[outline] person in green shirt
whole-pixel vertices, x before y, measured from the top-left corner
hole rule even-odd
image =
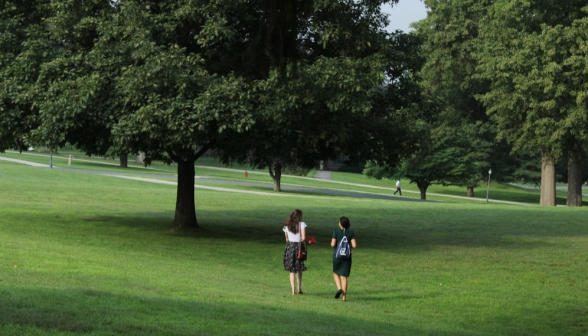
[[[349,230],[350,222],[347,217],[341,217],[339,221],[339,228],[334,230],[330,246],[334,248],[332,259],[333,259],[333,274],[336,286],[337,286],[338,290],[334,297],[337,299],[342,296],[342,300],[346,302],[348,283],[348,278],[350,274],[352,261],[351,254],[348,260],[336,259],[336,250],[342,238],[346,236],[351,247],[355,249],[357,245],[353,230]]]

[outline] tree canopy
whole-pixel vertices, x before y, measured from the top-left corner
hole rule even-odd
[[[425,1],[430,10],[426,18],[414,24],[417,34],[423,41],[423,51],[426,61],[421,71],[424,87],[444,103],[435,132],[440,141],[444,142],[448,149],[446,153],[451,156],[447,158],[449,169],[445,178],[445,183],[468,187],[468,196],[473,196],[475,187],[487,176],[487,172],[492,164],[492,153],[496,144],[494,140],[496,134],[493,122],[486,114],[486,110],[476,96],[486,92],[488,86],[487,82],[476,77],[478,62],[474,55],[479,47],[479,27],[490,1],[462,1],[445,0],[441,1]]]
[[[317,153],[331,153],[349,148],[360,136],[368,137],[369,131],[355,132],[355,123],[371,116],[370,90],[383,83],[386,55],[390,43],[384,30],[388,18],[379,10],[382,4],[396,1],[374,0],[310,0],[252,1],[185,0],[170,2],[135,0],[98,0],[38,2],[8,1],[2,10],[3,23],[13,36],[2,40],[2,108],[11,112],[2,116],[2,148],[31,143],[57,147],[69,142],[89,154],[146,152],[146,162],[156,159],[178,163],[178,191],[174,224],[183,228],[198,227],[194,204],[194,161],[209,149],[218,150],[227,161],[237,160],[254,148],[261,161],[275,155],[293,155],[306,163]],[[279,146],[273,150],[254,145],[253,139],[266,139],[265,143]],[[243,151],[243,144],[252,145]]]
[[[540,150],[542,155],[541,205],[555,205],[555,161],[567,153],[574,157],[582,157],[587,138],[586,79],[585,73],[586,51],[586,9],[582,9],[588,2],[584,1],[541,1],[525,2],[513,0],[497,1],[490,7],[481,30],[482,43],[478,57],[480,76],[491,82],[489,91],[479,96],[491,115],[495,116],[498,127],[498,136],[514,144],[514,150]]]

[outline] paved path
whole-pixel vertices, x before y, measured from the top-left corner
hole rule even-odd
[[[429,202],[418,199],[392,196],[382,194],[328,189],[298,186],[292,186],[282,185],[282,190],[286,191],[316,194],[316,196],[324,195],[387,200],[414,202]],[[89,174],[94,174],[110,176],[141,181],[160,184],[177,185],[177,175],[160,173],[156,174],[145,174],[129,172],[106,171],[98,170],[58,167],[52,168],[58,170]],[[245,182],[195,177],[195,187],[198,188],[220,191],[244,193],[262,195],[307,197],[309,195],[291,194],[283,194],[272,192],[262,192],[206,186],[201,185],[198,183],[204,183],[264,188],[269,190],[273,190],[273,185],[269,184],[250,182]],[[38,167],[49,168],[49,165],[39,164],[27,161],[8,158],[0,156],[0,160],[4,160]],[[157,180],[159,179],[168,179],[173,181]]]
[[[282,186],[282,189],[288,191],[312,193],[319,195],[342,196],[360,198],[414,202],[430,202],[418,199],[392,196],[386,192],[392,192],[396,189],[391,188],[368,185],[346,182],[321,179],[321,181],[339,185],[346,185],[373,189],[382,191],[384,193],[376,193],[342,190],[305,187],[301,186]],[[147,182],[161,181],[152,178],[177,179],[177,175],[171,173],[165,174],[162,169],[160,174],[145,174],[128,172],[118,172],[71,168],[55,167],[53,169],[83,173],[87,173],[130,178]],[[196,177],[195,181],[206,183],[233,185],[266,188],[269,190],[273,190],[273,185],[260,183],[212,179]],[[427,193],[427,195],[449,198],[464,199],[470,201],[476,201],[485,202],[485,199],[450,195],[435,193]],[[0,156],[0,160],[12,161],[17,163],[26,164],[36,167],[50,167],[45,164],[40,164],[23,160],[19,160]],[[536,206],[536,204],[495,200],[490,199],[490,203],[498,203],[528,206]],[[195,166],[210,169],[241,172],[245,171],[229,168],[221,168],[205,166]],[[216,188],[218,190],[247,193],[255,193],[254,191],[238,190],[240,189]],[[292,176],[287,177],[312,180],[312,178]],[[166,184],[176,184],[176,181],[162,181]],[[406,193],[419,193],[418,191],[402,190]],[[267,174],[260,172],[250,172],[250,173]],[[195,187],[205,188],[203,186],[195,185]],[[277,193],[268,193],[272,195],[280,195]],[[206,187],[210,189],[214,187]],[[296,195],[301,197],[304,195]]]
[[[540,186],[521,185],[520,184],[512,183],[508,183],[509,185],[524,189],[533,190],[539,190],[541,189]],[[556,189],[563,190],[567,190],[567,186],[556,186]],[[586,187],[583,187],[583,189],[586,189]]]
[[[398,199],[392,196],[380,195],[375,194],[346,192],[338,192],[326,189],[302,188],[286,188],[282,187],[282,190],[302,191],[308,193],[316,194],[316,195],[268,192],[248,190],[234,189],[219,187],[201,185],[195,184],[194,187],[198,189],[203,189],[226,192],[250,194],[277,197],[319,198],[323,198],[324,195],[345,196],[354,198],[371,199],[383,199],[414,202],[429,202],[413,199]],[[160,180],[141,177],[114,175],[106,175],[109,176],[159,184],[173,185],[177,185],[176,181]],[[269,190],[273,190],[273,186],[269,185],[242,182],[232,181],[228,181],[205,179],[206,182],[223,184],[223,182],[229,185],[261,186]],[[338,200],[344,200],[347,198],[335,198]],[[198,181],[202,181],[202,179],[198,179]]]
[[[331,172],[329,171],[317,171],[314,177],[316,179],[327,180],[331,180]]]
[[[49,165],[47,164],[41,164],[33,162],[22,160],[9,158],[0,156],[0,159],[3,160],[12,162],[17,163],[23,164],[35,167],[44,167],[49,168]]]

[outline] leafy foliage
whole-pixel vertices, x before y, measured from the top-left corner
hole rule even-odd
[[[416,183],[421,193],[421,199],[426,199],[426,191],[430,184],[444,184],[451,168],[451,160],[454,155],[454,148],[449,147],[435,132],[435,128],[438,123],[437,118],[440,104],[430,96],[423,94],[420,101],[416,101],[409,107],[403,109],[405,118],[403,125],[406,129],[405,133],[406,141],[411,143],[411,150],[400,153],[400,160],[393,162],[384,162],[369,161],[363,172],[366,176],[379,179],[386,178],[408,178],[412,183]]]
[[[35,84],[42,63],[50,59],[55,49],[50,44],[46,37],[46,32],[43,26],[43,13],[50,13],[46,1],[5,1],[0,6],[0,54],[0,150],[11,148],[25,149],[32,142],[28,133],[31,129],[37,126],[38,114],[37,98],[41,93]]]
[[[266,165],[269,158],[296,158],[287,162],[305,166],[318,153],[334,152],[357,140],[349,136],[356,122],[371,113],[370,89],[381,84],[383,78],[386,17],[380,10],[381,4],[398,2],[381,0],[304,0],[258,1],[183,0],[170,2],[143,0],[75,0],[69,1],[7,2],[2,8],[2,26],[10,33],[2,36],[0,107],[5,111],[0,118],[0,145],[5,148],[31,143],[57,147],[70,143],[90,154],[121,154],[142,151],[146,153],[146,163],[156,159],[180,164],[176,226],[197,227],[193,206],[193,162],[209,149],[215,149],[230,161],[239,159],[253,147],[258,154],[257,166]],[[346,125],[344,132],[333,132],[342,122]],[[277,148],[264,148],[264,144],[275,144]],[[295,130],[285,137],[284,129]]]
[[[567,1],[562,5],[549,1],[538,1],[532,4],[504,0],[496,2],[490,9],[482,35],[485,43],[479,57],[481,76],[491,81],[490,90],[481,96],[482,101],[488,108],[488,112],[497,117],[499,136],[514,144],[514,150],[529,149],[542,149],[557,159],[569,150],[577,152],[579,143],[585,143],[588,138],[586,133],[587,111],[584,99],[586,87],[585,72],[585,46],[587,40],[585,21],[585,12],[578,10],[588,2],[582,1]]]
[[[464,1],[444,0],[442,1],[425,1],[429,9],[427,18],[415,24],[416,32],[424,41],[423,50],[426,56],[426,62],[422,69],[423,85],[432,93],[443,101],[444,107],[435,130],[438,138],[445,143],[447,160],[452,166],[448,171],[445,182],[474,189],[486,177],[488,169],[493,165],[491,153],[495,150],[495,128],[493,119],[489,119],[483,106],[475,97],[487,91],[488,83],[476,77],[476,69],[478,62],[474,57],[479,45],[479,24],[491,1]]]

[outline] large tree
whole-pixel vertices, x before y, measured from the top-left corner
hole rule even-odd
[[[18,134],[30,135],[39,143],[55,146],[69,141],[89,154],[146,152],[146,162],[156,159],[178,163],[178,191],[174,224],[182,228],[197,228],[194,200],[194,161],[209,149],[216,149],[234,157],[235,143],[244,143],[257,120],[261,126],[275,120],[282,129],[287,121],[293,119],[305,120],[306,125],[316,127],[326,118],[315,113],[330,113],[332,117],[347,116],[341,120],[348,123],[370,114],[366,91],[382,80],[381,45],[371,43],[387,23],[386,17],[379,9],[384,0],[342,0],[224,1],[212,0],[190,1],[107,0],[38,2],[47,8],[36,11],[38,19],[24,28],[21,40],[15,43],[3,76],[14,84],[27,85],[16,94],[9,92],[12,86],[3,85],[2,106],[31,114],[28,119],[20,112],[1,121],[10,131],[2,131],[3,147],[16,140]],[[317,92],[310,110],[292,107],[270,111],[282,113],[282,117],[269,113],[263,116],[264,98],[277,87],[302,86],[310,83]],[[336,137],[320,146],[345,148],[345,139]],[[321,142],[324,132],[307,132],[309,144]],[[18,23],[9,23],[15,32],[22,28]],[[289,96],[278,96],[278,103]],[[305,74],[314,76],[304,82]],[[3,15],[8,18],[12,13],[4,11]]]
[[[579,0],[557,1],[546,0],[529,2],[516,0],[501,0],[495,2],[489,9],[480,30],[483,46],[478,54],[482,76],[491,82],[490,91],[482,96],[482,100],[491,115],[496,117],[500,137],[505,139],[514,145],[514,150],[533,150],[542,152],[541,197],[540,205],[555,205],[555,162],[568,151],[574,157],[582,153],[576,148],[586,146],[586,111],[585,94],[586,90],[585,61],[586,30],[585,23],[586,12],[581,9],[588,1]],[[576,167],[579,160],[571,160],[570,164]],[[574,186],[579,182],[570,181]]]
[[[416,184],[420,192],[420,199],[425,200],[428,187],[434,184],[446,184],[449,173],[452,168],[452,159],[456,156],[451,147],[446,145],[443,140],[436,137],[434,126],[435,122],[429,120],[418,118],[411,124],[406,123],[404,127],[410,127],[413,146],[410,152],[402,156],[398,162],[385,164],[373,161],[368,162],[363,172],[366,176],[378,179],[386,178],[389,179],[399,179],[406,178],[412,183]]]
[[[166,3],[143,1],[120,1],[114,18],[101,27],[101,35],[96,50],[102,56],[95,58],[100,61],[104,59],[118,63],[111,86],[122,103],[119,115],[112,129],[115,147],[127,152],[144,151],[147,163],[159,159],[169,163],[173,161],[178,165],[178,182],[174,226],[181,228],[198,228],[195,207],[194,180],[194,162],[210,149],[224,148],[239,140],[239,134],[248,130],[253,124],[250,86],[244,77],[238,75],[231,69],[234,65],[226,59],[219,59],[239,52],[244,53],[247,46],[234,35],[242,22],[226,22],[234,7],[212,1],[198,6],[189,2]],[[224,54],[220,49],[233,48],[239,43],[243,44],[240,49]],[[213,16],[204,15],[209,12],[218,14]]]
[[[421,72],[424,87],[444,102],[444,107],[436,133],[451,150],[452,156],[449,160],[453,166],[445,178],[448,183],[467,187],[467,196],[473,196],[475,187],[487,176],[487,172],[492,164],[492,153],[496,144],[494,140],[496,133],[493,120],[487,116],[485,107],[476,99],[477,95],[485,93],[488,87],[487,82],[475,76],[478,63],[474,55],[479,46],[479,24],[492,1],[456,0],[428,0],[424,2],[429,10],[426,18],[414,24],[417,34],[423,41],[423,54],[426,60]]]
[[[226,158],[239,157],[248,151],[238,150],[241,144],[251,144],[251,137],[256,134],[265,141],[255,142],[255,146],[266,144],[279,149],[271,160],[260,164],[272,164],[289,155],[299,160],[308,160],[308,153],[342,144],[341,140],[330,134],[326,143],[322,141],[332,124],[344,122],[349,114],[369,112],[364,93],[379,82],[382,68],[377,45],[371,46],[367,37],[378,33],[386,22],[378,7],[381,1],[331,1],[325,2],[293,1],[226,2],[208,1],[203,8],[181,3],[176,5],[127,1],[121,3],[120,15],[125,18],[112,26],[123,34],[112,41],[133,46],[132,56],[136,62],[121,74],[117,89],[126,99],[128,111],[113,128],[120,145],[144,150],[149,160],[158,158],[178,162],[178,190],[175,224],[181,227],[196,227],[193,185],[194,161],[209,149],[215,149]],[[360,55],[349,51],[374,49]],[[287,138],[279,133],[289,129]],[[216,13],[212,17],[203,13]]]
[[[381,99],[383,103],[377,104],[389,112],[388,117],[393,119],[397,127],[391,132],[397,132],[402,141],[395,141],[401,147],[391,147],[389,142],[381,143],[382,147],[387,150],[389,155],[375,155],[376,160],[369,160],[363,172],[366,176],[379,179],[386,178],[407,178],[419,188],[421,199],[425,200],[428,187],[433,184],[446,184],[450,172],[453,167],[453,160],[456,156],[455,149],[447,144],[447,138],[438,130],[440,122],[439,116],[442,103],[418,86],[418,76],[413,72],[414,77],[411,86],[411,94],[404,97],[410,97],[404,106],[397,106],[388,99]],[[395,97],[391,90],[386,90],[381,94],[385,97]],[[394,87],[396,83],[390,83],[390,88]]]

